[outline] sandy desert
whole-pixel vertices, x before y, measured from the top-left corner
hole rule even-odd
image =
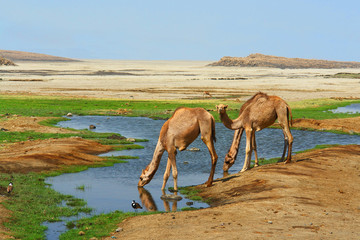
[[[132,61],[110,60],[84,60],[76,62],[31,62],[25,61],[17,62],[17,66],[1,66],[0,71],[0,93],[4,94],[23,93],[28,94],[76,96],[81,97],[140,99],[188,99],[210,97],[203,92],[208,91],[214,98],[238,98],[243,101],[258,91],[262,91],[272,95],[279,95],[287,101],[295,101],[305,99],[340,97],[345,98],[352,97],[356,98],[360,97],[360,79],[330,78],[324,76],[344,72],[359,73],[360,69],[288,69],[268,68],[207,66],[213,62],[207,61]]]

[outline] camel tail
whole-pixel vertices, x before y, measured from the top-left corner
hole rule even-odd
[[[212,119],[212,125],[211,123],[212,127],[211,125],[212,129],[212,134],[214,142],[216,142],[215,127],[215,121],[213,117]]]
[[[291,127],[293,124],[293,118],[291,109],[288,105],[287,108],[287,112],[288,118],[290,121],[289,122]],[[289,118],[290,115],[290,120]]]

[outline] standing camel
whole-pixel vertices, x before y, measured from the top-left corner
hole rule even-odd
[[[158,141],[153,156],[152,160],[142,173],[137,186],[142,187],[151,181],[159,166],[160,161],[164,151],[168,151],[168,159],[163,181],[162,190],[164,193],[165,186],[170,174],[170,170],[172,167],[172,173],[174,180],[174,190],[177,191],[177,173],[176,160],[177,148],[181,151],[185,150],[198,136],[201,132],[201,139],[206,145],[210,153],[212,166],[209,178],[206,183],[208,187],[212,185],[217,159],[218,157],[214,148],[215,134],[215,122],[213,116],[203,108],[187,108],[183,107],[175,110],[173,116],[165,122],[161,129]]]
[[[220,104],[216,107],[224,126],[235,131],[231,147],[225,158],[223,169],[225,173],[234,163],[237,155],[242,133],[245,129],[246,135],[246,153],[244,165],[241,172],[248,170],[250,165],[252,150],[254,150],[255,156],[255,166],[258,166],[258,159],[255,136],[255,131],[259,131],[273,124],[277,118],[283,131],[284,137],[284,149],[281,161],[283,161],[285,156],[286,151],[288,148],[288,154],[285,163],[291,162],[291,156],[293,137],[290,131],[290,125],[292,118],[291,109],[285,101],[279,97],[275,96],[268,96],[267,94],[259,92],[243,104],[240,110],[239,117],[233,120],[229,118],[226,112],[227,105]],[[289,121],[289,114],[291,117],[291,121]]]

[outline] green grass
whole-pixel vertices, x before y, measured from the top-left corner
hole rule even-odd
[[[81,212],[87,213],[92,210],[87,207],[83,200],[77,199],[71,196],[61,194],[48,187],[44,181],[46,176],[43,174],[32,174],[0,174],[0,185],[7,185],[10,180],[14,183],[14,189],[7,201],[2,203],[6,208],[12,211],[12,215],[9,222],[6,222],[4,225],[9,228],[15,238],[24,239],[44,239],[44,232],[47,227],[40,225],[44,222],[50,222],[59,221],[62,216],[74,216]],[[63,201],[67,206],[62,206]]]
[[[62,121],[70,121],[70,119],[63,117],[54,117],[56,118],[51,118],[40,122],[38,123],[44,126],[55,127],[56,127],[55,125]]]
[[[171,111],[175,110],[178,106],[197,107],[201,106],[205,108],[214,109],[216,104],[214,100],[183,100],[179,101],[171,100],[152,101],[144,100],[117,100],[73,98],[55,97],[25,96],[18,96],[0,95],[0,114],[14,114],[28,116],[51,116],[60,117],[65,115],[70,112],[75,115],[119,115],[115,110],[124,109],[128,110],[125,115],[130,116],[144,116],[165,118],[171,115]]]
[[[185,197],[191,200],[200,202],[209,203],[210,201],[210,199],[205,199],[198,195],[201,190],[197,189],[196,186],[188,186],[184,187],[179,187],[178,189],[181,194],[187,196]]]
[[[120,163],[125,163],[129,162],[126,160],[133,159],[137,159],[140,157],[126,156],[109,156],[107,157],[103,157],[103,158],[108,160],[108,161]]]
[[[137,145],[132,142],[128,141],[125,139],[112,139],[111,137],[115,135],[121,138],[121,134],[107,133],[100,133],[94,132],[87,130],[82,130],[72,133],[41,133],[32,131],[18,132],[4,131],[0,131],[0,143],[12,143],[21,141],[32,140],[55,138],[68,138],[73,136],[77,136],[86,139],[94,140],[105,145],[118,145],[118,148],[126,148],[127,145],[129,145],[129,148],[141,148],[141,146]],[[136,139],[136,142],[142,142],[147,140],[140,139]]]
[[[129,212],[125,213],[120,211],[117,211],[106,214],[101,214],[93,217],[80,219],[80,220],[67,223],[67,227],[71,229],[65,233],[61,234],[59,240],[66,240],[89,239],[93,237],[100,238],[104,237],[109,236],[109,233],[113,231],[117,228],[117,224],[127,218],[130,217],[142,215],[147,215],[159,213],[160,212],[145,212],[137,213]],[[79,234],[80,231],[84,232],[85,234],[81,236]]]
[[[160,100],[156,101],[144,100],[117,100],[95,99],[82,99],[58,97],[22,96],[16,96],[0,95],[0,115],[7,114],[14,114],[28,116],[49,116],[60,117],[65,115],[70,112],[76,115],[119,115],[115,110],[123,109],[127,109],[125,116],[142,116],[156,118],[169,118],[175,109],[181,106],[190,107],[202,107],[211,111],[216,120],[219,121],[219,117],[215,109],[215,105],[222,103],[229,105],[229,109],[228,113],[231,119],[238,116],[240,107],[243,103],[239,102],[219,99],[199,100]],[[289,102],[294,118],[305,118],[322,119],[360,116],[360,114],[335,114],[327,110],[329,110],[348,105],[352,103],[360,103],[360,100],[345,100],[341,101],[334,99],[319,99],[315,100],[309,100],[294,102]],[[46,125],[50,125],[62,119],[55,119],[45,122]]]
[[[343,72],[339,72],[341,73],[337,73],[333,75],[325,75],[326,78],[345,78],[360,79],[360,73],[353,73]]]
[[[77,186],[76,189],[81,191],[85,191],[85,185],[79,185],[81,186]]]
[[[60,194],[51,188],[45,182],[45,178],[59,175],[65,173],[84,171],[90,167],[105,167],[114,165],[116,163],[124,162],[124,159],[132,159],[135,157],[122,156],[124,157],[106,157],[104,161],[98,162],[88,166],[65,166],[62,170],[40,173],[18,174],[11,174],[0,173],[0,186],[6,186],[11,180],[14,184],[14,190],[7,200],[2,203],[6,208],[13,212],[9,222],[5,222],[5,226],[10,229],[14,237],[22,239],[44,239],[46,227],[41,225],[44,222],[49,222],[60,221],[60,217],[67,217],[76,215],[80,213],[89,213],[93,210],[86,206],[85,200],[74,198],[73,196]]]
[[[260,158],[258,159],[258,163],[260,166],[263,165],[276,163],[281,159],[279,156],[278,158],[274,158],[268,159]],[[254,166],[255,160],[252,160],[251,163],[250,167],[253,168]]]
[[[321,145],[316,145],[314,148],[301,151],[296,152],[296,154],[301,153],[308,152],[319,149],[324,149],[333,147],[340,146],[339,144],[323,144]]]
[[[294,118],[307,118],[320,120],[323,119],[331,119],[342,118],[355,117],[360,116],[360,114],[334,113],[330,111],[335,109],[339,107],[343,107],[349,105],[353,103],[360,103],[360,100],[342,100],[342,101],[334,99],[318,99],[316,100],[306,100],[297,102],[293,102],[289,103],[289,104],[292,109],[292,113]]]

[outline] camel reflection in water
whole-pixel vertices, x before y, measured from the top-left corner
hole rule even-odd
[[[148,212],[149,211],[158,211],[158,208],[150,192],[146,190],[146,189],[142,187],[138,187],[139,197],[142,203],[142,206],[146,208]],[[163,195],[161,198],[163,201],[165,211],[169,212],[172,211],[177,211],[177,202],[181,200],[182,199],[179,195],[179,198],[172,198],[170,199],[165,196],[170,196],[163,193]],[[172,207],[170,209],[170,203],[172,203]],[[177,196],[177,194],[175,191],[174,196]]]

